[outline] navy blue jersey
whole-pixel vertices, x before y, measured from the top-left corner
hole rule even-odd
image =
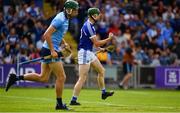
[[[92,43],[91,39],[95,34],[96,36],[96,32],[93,24],[89,22],[91,21],[87,20],[84,24],[81,29],[81,33],[79,45],[78,46],[78,50],[82,49],[87,50],[88,50],[92,51],[93,47],[93,41]]]
[[[7,36],[8,42],[9,42],[11,46],[15,46],[19,41],[18,35],[9,35]]]

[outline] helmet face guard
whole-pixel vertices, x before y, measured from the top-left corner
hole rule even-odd
[[[96,21],[92,15],[99,15],[100,14],[100,10],[97,8],[89,8],[88,10],[88,14],[95,22],[96,24],[97,20]]]
[[[79,9],[79,5],[77,1],[73,0],[67,0],[64,4],[64,8],[67,9],[73,9],[78,10]]]

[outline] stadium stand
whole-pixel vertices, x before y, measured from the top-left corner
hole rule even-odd
[[[69,32],[66,36],[67,42],[71,43],[72,48],[76,49],[78,41],[79,41],[80,29],[83,23],[87,17],[87,9],[93,6],[97,7],[101,9],[102,15],[101,21],[96,24],[97,32],[102,40],[106,37],[109,32],[113,32],[117,38],[111,42],[117,46],[117,52],[109,53],[110,58],[112,62],[107,64],[117,65],[121,65],[121,58],[116,58],[120,55],[124,53],[124,49],[129,46],[133,48],[136,60],[138,61],[140,65],[151,65],[155,66],[162,65],[171,65],[175,66],[179,65],[180,53],[180,0],[113,0],[76,0],[80,3],[79,16],[76,18],[71,20],[70,28]],[[39,51],[41,47],[43,39],[41,37],[44,32],[51,21],[52,17],[58,12],[62,10],[63,2],[66,0],[38,0],[38,2],[35,0],[0,0],[0,64],[12,64],[17,62],[17,54],[19,54],[21,62],[23,61],[38,57],[39,57]],[[71,60],[66,63],[73,63]],[[37,53],[34,55],[32,54]]]

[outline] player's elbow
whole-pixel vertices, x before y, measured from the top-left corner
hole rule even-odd
[[[101,46],[99,42],[98,41],[93,44],[97,47],[100,47]]]

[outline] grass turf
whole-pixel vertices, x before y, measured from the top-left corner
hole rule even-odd
[[[72,89],[65,89],[64,92],[63,97],[64,103],[68,103],[66,104],[72,109],[69,111],[59,111],[62,112],[72,112],[70,113],[77,112],[86,112],[93,113],[104,112],[108,113],[117,112],[152,112],[180,112],[180,93],[179,91],[169,90],[115,90],[115,93],[113,97],[108,98],[105,100],[101,100],[101,93],[99,90],[91,89],[83,89],[78,100],[82,105],[80,106],[69,106],[69,104],[72,94]],[[56,104],[54,89],[38,88],[12,88],[7,92],[4,91],[4,89],[0,88],[0,112],[58,112],[54,109],[55,107],[55,102]]]

